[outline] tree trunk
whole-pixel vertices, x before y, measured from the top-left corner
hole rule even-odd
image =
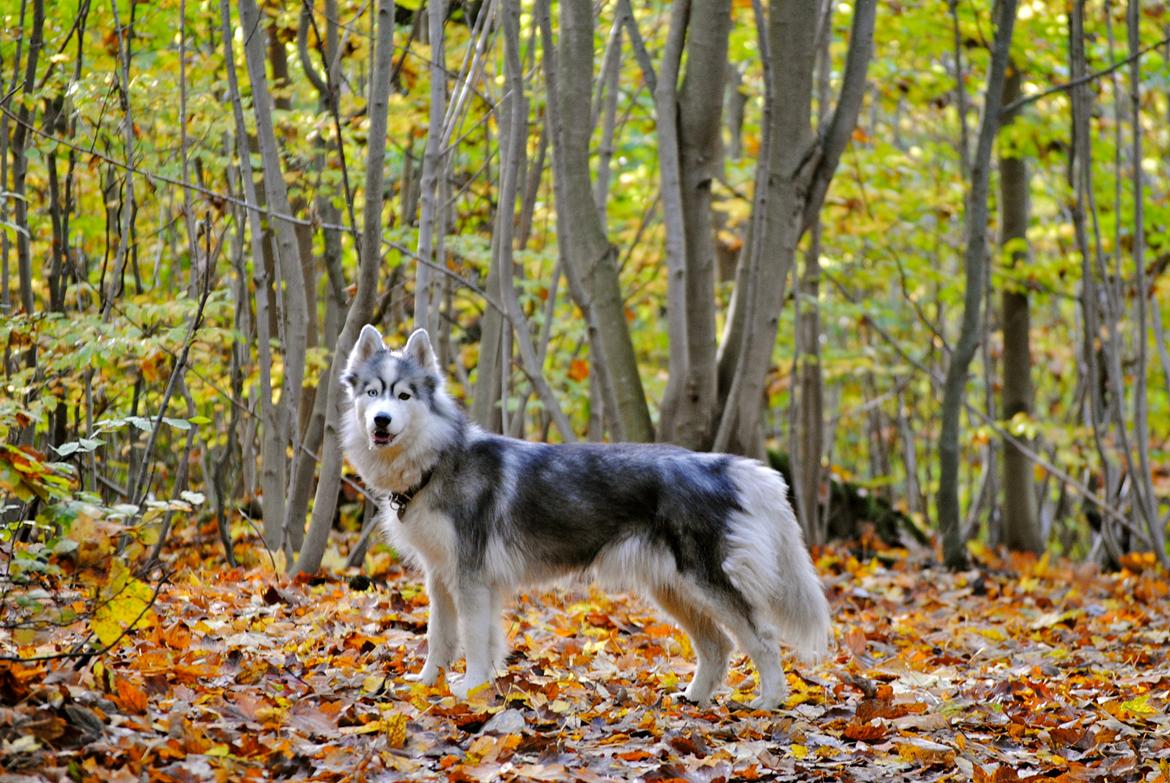
[[[1009,419],[1018,414],[1030,415],[1032,403],[1029,296],[1022,286],[1007,284],[1000,295],[1003,326],[1002,405],[1004,418]],[[1003,520],[1004,543],[1010,548],[1041,553],[1044,547],[1036,512],[1036,497],[1030,460],[1012,442],[1005,440],[1003,447],[1003,479],[1004,495]],[[1028,174],[1025,158],[1001,140],[999,151],[1001,230],[1001,244],[1012,267],[1026,264],[1029,255],[1026,234],[1028,223]],[[1012,63],[1004,83],[1003,102],[1006,106],[1020,97],[1021,73]],[[1003,130],[1009,130],[1015,116],[1005,116]]]
[[[672,298],[671,305],[683,311],[670,319],[672,355],[670,380],[662,407],[661,438],[692,448],[709,448],[714,434],[717,399],[715,304],[715,249],[710,190],[719,162],[723,95],[727,64],[728,37],[731,25],[730,3],[725,0],[695,0],[687,21],[687,70],[680,90],[676,91],[673,75],[677,73],[677,63],[664,63],[657,88],[659,128],[677,123],[678,211],[677,219],[666,218],[667,231],[676,226],[682,235],[677,241],[682,250],[680,292]],[[664,212],[672,211],[672,206],[664,172]],[[674,359],[676,339],[682,341],[679,359]],[[670,280],[674,284],[677,276],[672,269]]]
[[[442,263],[441,259],[434,257],[435,228],[439,210],[439,177],[444,169],[443,139],[446,131],[444,119],[447,107],[447,93],[444,30],[447,0],[428,0],[426,11],[428,36],[431,55],[429,70],[430,76],[429,118],[421,178],[421,206],[418,233],[418,254],[420,258],[416,269],[414,322],[416,328],[423,328],[433,333],[438,325],[438,302],[436,296],[437,289],[432,282],[433,273],[425,262]]]
[[[298,552],[304,545],[305,526],[297,522],[305,518],[314,486],[313,480],[317,469],[328,403],[328,377],[322,376],[316,384],[308,419],[303,429],[300,448],[293,454],[286,517],[291,526],[285,531],[291,551]],[[336,116],[338,98],[334,62],[338,46],[336,2],[331,0],[325,4],[326,33],[321,56],[323,69],[318,73],[310,58],[307,46],[307,29],[311,23],[316,28],[309,5],[302,6],[298,44],[302,67],[317,91],[319,110]],[[344,295],[340,293],[344,287],[341,271],[341,238],[339,228],[324,227],[322,262],[329,278],[323,339],[325,346],[334,346],[340,327],[337,313],[343,313],[346,305]],[[316,312],[316,275],[311,243],[306,248],[305,237],[311,228],[297,224],[298,240],[306,270],[306,302],[311,314]],[[331,190],[320,186],[316,199],[316,208],[324,224],[340,224],[340,210],[335,206]],[[323,166],[328,156],[325,141],[317,139],[317,166]],[[337,149],[338,159],[344,169],[344,147],[339,138]],[[310,344],[317,326],[309,326]]]
[[[593,12],[590,0],[562,0],[560,41],[556,53],[556,69],[547,68],[550,117],[553,127],[558,242],[562,244],[570,293],[586,317],[595,371],[600,372],[607,402],[612,404],[616,440],[651,441],[654,434],[626,318],[614,250],[603,230],[590,182],[589,153],[593,64]],[[540,13],[546,60],[553,56],[548,0],[541,0]]]
[[[804,529],[806,543],[821,544],[826,543],[828,531],[828,514],[821,514],[820,491],[822,480],[829,479],[821,463],[824,450],[824,413],[823,380],[820,362],[819,294],[821,270],[821,225],[819,211],[814,218],[803,269],[797,284],[796,353],[797,387],[792,455],[792,487],[796,502],[798,516]],[[832,62],[830,53],[831,31],[828,21],[832,5],[822,3],[822,14],[818,36],[815,85],[819,127],[827,121]]]
[[[272,114],[273,104],[267,82],[264,36],[244,35],[247,68],[252,90],[252,102],[256,120],[256,129],[264,175],[269,227],[274,233],[280,284],[276,287],[277,303],[281,316],[284,373],[282,387],[280,421],[283,439],[291,439],[294,453],[299,451],[301,443],[299,413],[304,379],[308,318],[300,250],[293,224],[287,218],[292,212],[280,162],[280,151],[276,137]],[[264,497],[264,529],[266,540],[272,549],[277,544],[284,546],[283,532],[295,524],[303,526],[305,521],[286,519],[286,493],[289,489],[286,485],[277,497]],[[263,22],[255,0],[239,0],[240,22],[245,31],[259,31]],[[288,462],[283,448],[276,458]]]
[[[872,52],[876,0],[860,0],[854,9],[849,50],[836,107],[828,124],[815,138],[810,123],[818,16],[816,4],[797,0],[771,0],[765,35],[762,31],[760,45],[765,65],[765,128],[752,220],[737,273],[735,292],[719,352],[718,367],[720,395],[725,401],[714,444],[716,449],[760,456],[763,450],[760,416],[789,272],[794,261],[797,244],[819,210],[842,153],[855,124],[865,90],[865,78]]]
[[[44,10],[44,0],[34,0],[32,29],[29,35],[29,48],[25,68],[22,93],[28,100],[21,100],[11,144],[13,183],[14,222],[17,229],[17,257],[21,307],[27,316],[34,312],[32,284],[31,236],[29,229],[26,190],[28,163],[26,144],[32,120],[32,99],[35,94],[36,76],[40,52],[43,46]],[[35,363],[35,353],[30,350],[30,362]]]
[[[1138,511],[1135,522],[1143,523],[1159,561],[1166,568],[1168,564],[1165,542],[1166,519],[1161,518],[1158,497],[1153,481],[1150,454],[1150,440],[1148,386],[1149,360],[1149,310],[1159,306],[1148,283],[1145,262],[1143,147],[1141,116],[1141,67],[1137,57],[1140,46],[1140,0],[1128,0],[1126,9],[1128,50],[1131,56],[1129,87],[1130,120],[1132,139],[1131,147],[1132,187],[1134,201],[1133,260],[1135,275],[1137,317],[1135,327],[1137,334],[1136,381],[1134,385],[1133,416],[1137,456],[1135,483]]]
[[[370,121],[365,176],[365,202],[357,287],[331,360],[326,383],[322,383],[328,395],[321,449],[321,464],[311,520],[304,544],[291,572],[314,572],[319,568],[324,555],[336,508],[341,471],[342,455],[339,444],[338,429],[343,406],[340,374],[362,326],[368,322],[374,310],[381,257],[382,209],[384,202],[383,175],[386,153],[389,100],[392,78],[394,13],[394,0],[378,0],[376,16],[376,45],[368,105]]]
[[[1017,0],[1000,0],[1000,16],[997,24],[992,58],[985,95],[984,108],[972,168],[971,185],[966,204],[965,291],[964,306],[960,333],[949,362],[944,384],[939,445],[939,489],[936,504],[946,563],[951,568],[964,568],[967,560],[959,503],[960,419],[970,363],[982,336],[982,310],[987,250],[986,239],[992,145],[998,129],[1004,81],[1016,11]]]
[[[273,521],[272,530],[265,529],[265,543],[271,549],[279,546],[279,525],[283,517],[283,496],[286,481],[283,431],[280,408],[275,404],[272,395],[271,372],[272,367],[269,286],[265,263],[264,232],[248,144],[247,130],[236,73],[229,0],[220,0],[221,30],[229,95],[235,127],[235,153],[239,156],[241,184],[249,222],[254,284],[256,295],[256,335],[258,347],[259,398],[260,418],[263,425],[261,432],[261,460],[260,487],[264,500],[264,518]],[[243,310],[250,309],[248,303],[242,302],[237,305]],[[247,295],[246,286],[239,291],[243,297]]]

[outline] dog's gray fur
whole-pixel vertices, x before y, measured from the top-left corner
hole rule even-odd
[[[684,696],[703,703],[723,681],[732,644],[728,632],[752,659],[759,674],[759,694],[752,706],[771,710],[787,699],[787,688],[777,649],[782,639],[807,657],[823,653],[830,638],[829,608],[779,474],[758,462],[726,455],[697,453],[666,445],[546,445],[487,434],[468,422],[447,392],[426,332],[416,331],[401,351],[388,351],[378,330],[366,325],[353,349],[343,376],[352,404],[343,421],[343,451],[371,489],[408,501],[401,516],[392,509],[383,510],[383,526],[397,550],[423,567],[431,605],[426,662],[416,679],[429,684],[457,657],[461,641],[467,659],[466,676],[451,689],[460,696],[488,681],[502,666],[506,653],[500,618],[504,600],[518,587],[569,575],[587,575],[617,589],[635,589],[651,598],[691,636],[698,668]]]

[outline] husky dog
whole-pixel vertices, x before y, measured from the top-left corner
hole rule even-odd
[[[732,645],[728,632],[751,658],[759,675],[759,692],[751,707],[771,710],[786,701],[788,691],[777,648],[782,639],[807,657],[823,653],[830,638],[829,607],[779,474],[756,461],[726,455],[697,453],[667,445],[539,444],[488,434],[469,423],[447,392],[426,331],[415,331],[401,351],[388,351],[378,330],[367,324],[353,348],[342,378],[352,403],[344,418],[342,438],[345,454],[370,488],[388,496],[381,522],[398,551],[423,566],[430,603],[427,658],[420,672],[410,678],[431,685],[457,656],[461,644],[466,657],[466,675],[450,689],[462,698],[501,671],[506,654],[501,618],[504,600],[520,586],[583,574],[617,589],[634,589],[651,598],[690,635],[697,659],[696,674],[682,695],[693,702],[706,702],[724,678]]]

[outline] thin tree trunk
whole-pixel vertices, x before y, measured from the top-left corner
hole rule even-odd
[[[730,26],[730,4],[724,0],[697,0],[673,4],[669,35],[654,89],[658,124],[664,224],[667,232],[666,257],[668,276],[668,327],[670,338],[669,380],[661,407],[660,438],[698,449],[709,447],[713,437],[717,400],[715,306],[714,292],[715,270],[714,232],[711,208],[711,187],[719,163],[721,118]],[[677,84],[684,47],[688,66],[681,87]]]
[[[9,186],[9,159],[10,141],[9,126],[12,101],[20,79],[20,69],[25,37],[23,33],[27,10],[27,0],[21,0],[18,30],[12,64],[12,75],[8,84],[4,86],[5,93],[1,103],[4,111],[0,119],[0,189],[6,190]],[[11,251],[9,232],[0,230],[0,314],[7,316],[12,310],[10,257]],[[9,198],[2,198],[0,202],[0,223],[9,224]],[[8,359],[7,349],[4,356],[4,368],[7,369]]]
[[[865,90],[866,74],[872,53],[876,0],[860,0],[854,8],[849,49],[837,103],[831,119],[816,137],[810,123],[818,15],[816,4],[783,0],[772,0],[765,30],[761,32],[761,54],[765,64],[765,131],[752,220],[737,273],[735,292],[719,352],[719,389],[725,402],[715,439],[715,448],[760,456],[763,450],[760,415],[788,277],[799,240],[819,210],[842,153],[854,128]],[[777,67],[779,53],[783,53],[785,69]]]
[[[1072,147],[1069,175],[1075,194],[1071,210],[1076,245],[1082,261],[1081,301],[1083,330],[1082,341],[1087,425],[1091,427],[1103,479],[1104,503],[1110,506],[1119,496],[1121,474],[1107,447],[1107,433],[1110,419],[1108,395],[1108,368],[1100,342],[1102,327],[1100,305],[1102,299],[1096,269],[1103,265],[1099,237],[1094,248],[1089,245],[1087,212],[1095,212],[1093,191],[1090,125],[1092,112],[1091,93],[1085,81],[1087,66],[1084,45],[1084,0],[1074,0],[1069,18],[1069,49],[1071,84],[1072,130]],[[1115,560],[1121,553],[1113,545],[1112,530],[1116,523],[1111,516],[1103,515],[1101,532],[1109,558]],[[1092,478],[1089,486],[1097,488]]]
[[[281,413],[272,396],[271,372],[272,368],[269,289],[264,252],[264,230],[248,145],[247,131],[236,73],[229,0],[220,0],[221,25],[229,98],[232,105],[235,128],[235,147],[240,163],[240,177],[249,221],[254,285],[256,293],[256,332],[258,350],[259,402],[262,423],[260,487],[264,502],[264,518],[274,520],[272,538],[265,537],[265,543],[271,550],[281,545],[277,539],[283,514],[283,497],[286,487],[284,450],[286,441],[282,438]]]
[[[43,45],[44,11],[44,0],[33,0],[33,13],[32,28],[28,36],[29,48],[25,67],[22,92],[26,100],[21,100],[11,144],[13,183],[14,220],[17,231],[17,258],[21,308],[30,316],[34,311],[32,283],[31,235],[29,230],[26,188],[28,165],[26,145],[32,120],[32,109],[39,55]],[[35,364],[35,353],[30,351],[30,363]]]
[[[723,94],[726,83],[728,42],[731,26],[731,3],[726,0],[695,0],[687,43],[687,67],[679,95],[679,126],[683,219],[685,229],[686,271],[687,366],[678,421],[679,443],[694,448],[709,448],[714,437],[718,400],[717,369],[717,336],[715,313],[716,251],[712,203],[712,186],[720,167]]]
[[[1010,419],[1019,414],[1027,416],[1031,413],[1032,401],[1029,296],[1021,286],[1006,283],[1000,296],[1003,326],[1002,397],[1003,418]],[[1002,460],[1004,496],[1003,513],[1004,544],[1010,548],[1041,553],[1044,547],[1037,518],[1036,496],[1030,460],[1011,442],[1004,439]],[[1002,137],[999,149],[1001,232],[1001,245],[1014,268],[1026,264],[1029,256],[1026,233],[1028,224],[1028,174],[1026,162],[1018,152],[1005,146]],[[1012,63],[1004,83],[1003,102],[1007,106],[1020,97],[1021,73]],[[1015,116],[1007,115],[1003,120],[1005,130],[1011,126]]]
[[[297,522],[305,519],[314,486],[313,480],[323,437],[328,399],[328,378],[318,378],[300,448],[293,454],[290,473],[290,486],[286,516],[289,526],[284,533],[291,551],[300,551],[304,544],[305,526]],[[316,29],[311,6],[302,7],[298,45],[303,70],[318,92],[318,108],[336,118],[338,101],[335,58],[338,44],[336,2],[329,0],[325,7],[326,35],[321,55],[323,68],[318,74],[309,56],[307,46],[307,28],[311,25]],[[326,309],[324,345],[334,345],[340,327],[339,314],[345,309],[344,283],[341,271],[341,230],[327,225],[323,229],[323,261],[329,280]],[[325,224],[340,224],[340,210],[334,203],[334,194],[322,187],[317,193],[316,208]],[[315,273],[305,273],[307,304],[315,313]],[[344,169],[345,149],[339,134],[336,153]],[[328,156],[326,146],[322,140],[319,144],[318,160],[323,165]],[[314,265],[310,246],[307,250],[302,244],[302,254],[306,263]],[[309,228],[298,225],[298,241],[302,231]]]
[[[506,71],[510,114],[507,143],[501,162],[501,181],[497,230],[502,271],[512,272],[513,267],[513,241],[516,199],[524,169],[524,154],[528,135],[527,124],[528,106],[524,96],[520,57],[519,24],[520,0],[506,0],[500,7],[506,51]],[[533,386],[547,411],[553,418],[565,442],[575,441],[576,437],[568,420],[545,379],[510,274],[501,283],[501,289],[521,358]]]
[[[663,218],[666,233],[665,262],[667,277],[667,326],[669,342],[668,379],[661,406],[659,438],[687,445],[681,438],[679,416],[686,397],[684,389],[687,380],[689,351],[687,299],[687,253],[682,190],[682,168],[679,133],[679,106],[678,77],[691,17],[691,0],[681,0],[672,4],[670,28],[661,61],[655,91]]]
[[[239,0],[239,11],[256,124],[256,130],[263,170],[269,223],[274,235],[280,283],[277,287],[277,300],[281,311],[283,378],[279,423],[284,441],[291,440],[294,454],[299,451],[301,444],[299,413],[304,381],[308,319],[300,247],[293,224],[282,216],[293,215],[282,170],[272,114],[273,103],[267,83],[263,22],[255,0]],[[286,519],[287,507],[286,498],[289,487],[285,486],[276,498],[264,497],[264,532],[270,548],[287,545],[282,532],[295,524],[304,525],[304,520]],[[288,471],[283,447],[277,457],[282,463],[282,474]]]
[[[570,293],[584,314],[589,330],[594,369],[599,372],[607,403],[612,404],[616,440],[652,441],[653,430],[627,322],[614,250],[604,232],[593,196],[589,172],[589,151],[593,63],[593,12],[590,0],[562,0],[560,38],[556,53],[556,68],[552,68],[552,35],[547,0],[542,0],[539,9],[546,62],[550,120],[554,131],[554,175],[559,243],[563,248]]]
[[[430,52],[430,109],[421,180],[421,207],[419,223],[417,252],[421,260],[417,265],[415,280],[415,303],[414,318],[415,326],[432,332],[438,327],[438,303],[435,296],[436,291],[431,279],[432,272],[425,262],[442,263],[434,255],[435,230],[438,208],[438,178],[444,167],[445,151],[442,141],[445,129],[445,115],[447,108],[447,94],[444,31],[447,0],[428,0],[426,11]]]
[[[1128,0],[1126,12],[1128,49],[1131,57],[1129,80],[1130,123],[1132,136],[1131,159],[1134,225],[1132,230],[1137,314],[1135,329],[1137,334],[1136,381],[1134,385],[1133,414],[1137,455],[1135,483],[1140,519],[1148,532],[1159,562],[1165,567],[1169,564],[1165,543],[1165,525],[1160,516],[1151,470],[1148,394],[1149,350],[1149,316],[1151,289],[1147,281],[1144,256],[1145,251],[1143,157],[1141,114],[1141,67],[1137,54],[1140,49],[1141,0]],[[1159,307],[1155,300],[1153,307]]]
[[[984,108],[972,168],[972,178],[966,206],[965,299],[960,333],[947,369],[941,413],[942,419],[939,446],[940,473],[937,512],[943,539],[944,557],[949,568],[960,568],[966,566],[967,558],[959,503],[960,419],[970,363],[982,337],[981,323],[987,258],[986,236],[992,146],[998,129],[1003,87],[1016,13],[1017,0],[1000,0],[1000,11],[985,96]]]
[[[616,129],[616,116],[621,66],[623,18],[624,10],[620,5],[615,11],[615,15],[602,63],[597,94],[593,107],[595,114],[593,125],[601,121],[601,137],[599,147],[599,159],[594,187],[595,204],[601,218],[603,231],[608,231],[607,210],[609,198],[609,187]]]
[[[822,462],[824,450],[824,397],[820,355],[819,293],[821,269],[821,223],[818,211],[811,228],[804,268],[797,283],[796,353],[797,367],[796,423],[792,453],[793,492],[797,502],[797,511],[808,543],[821,544],[828,540],[827,513],[822,513],[820,507],[820,486],[826,477]],[[831,71],[831,29],[828,23],[832,5],[823,2],[817,53],[815,85],[819,127],[827,121]]]
[[[376,301],[378,274],[381,263],[382,208],[384,203],[383,174],[385,162],[389,99],[392,84],[394,0],[378,0],[376,15],[376,42],[368,105],[370,124],[365,175],[365,201],[357,289],[333,353],[327,384],[322,384],[328,396],[321,449],[321,464],[311,520],[303,548],[293,567],[292,572],[315,572],[320,566],[332,526],[340,483],[342,456],[339,445],[338,430],[343,404],[340,374],[361,328],[371,318]]]
[[[114,272],[108,287],[103,293],[102,318],[108,319],[117,298],[121,295],[126,267],[132,260],[133,252],[131,242],[137,209],[133,176],[131,170],[136,164],[135,158],[134,125],[130,102],[130,50],[132,38],[124,30],[119,17],[116,2],[110,6],[115,24],[118,53],[118,61],[115,73],[123,116],[120,125],[127,169],[124,173],[123,186],[116,213],[118,220],[118,245],[115,253]],[[134,11],[134,3],[131,3],[131,16]]]

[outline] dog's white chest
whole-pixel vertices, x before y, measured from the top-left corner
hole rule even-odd
[[[384,512],[383,523],[396,549],[401,553],[417,558],[428,572],[438,572],[445,575],[453,574],[456,566],[457,550],[454,527],[447,515],[433,510],[428,506],[415,501],[406,510],[401,519],[395,509]]]

